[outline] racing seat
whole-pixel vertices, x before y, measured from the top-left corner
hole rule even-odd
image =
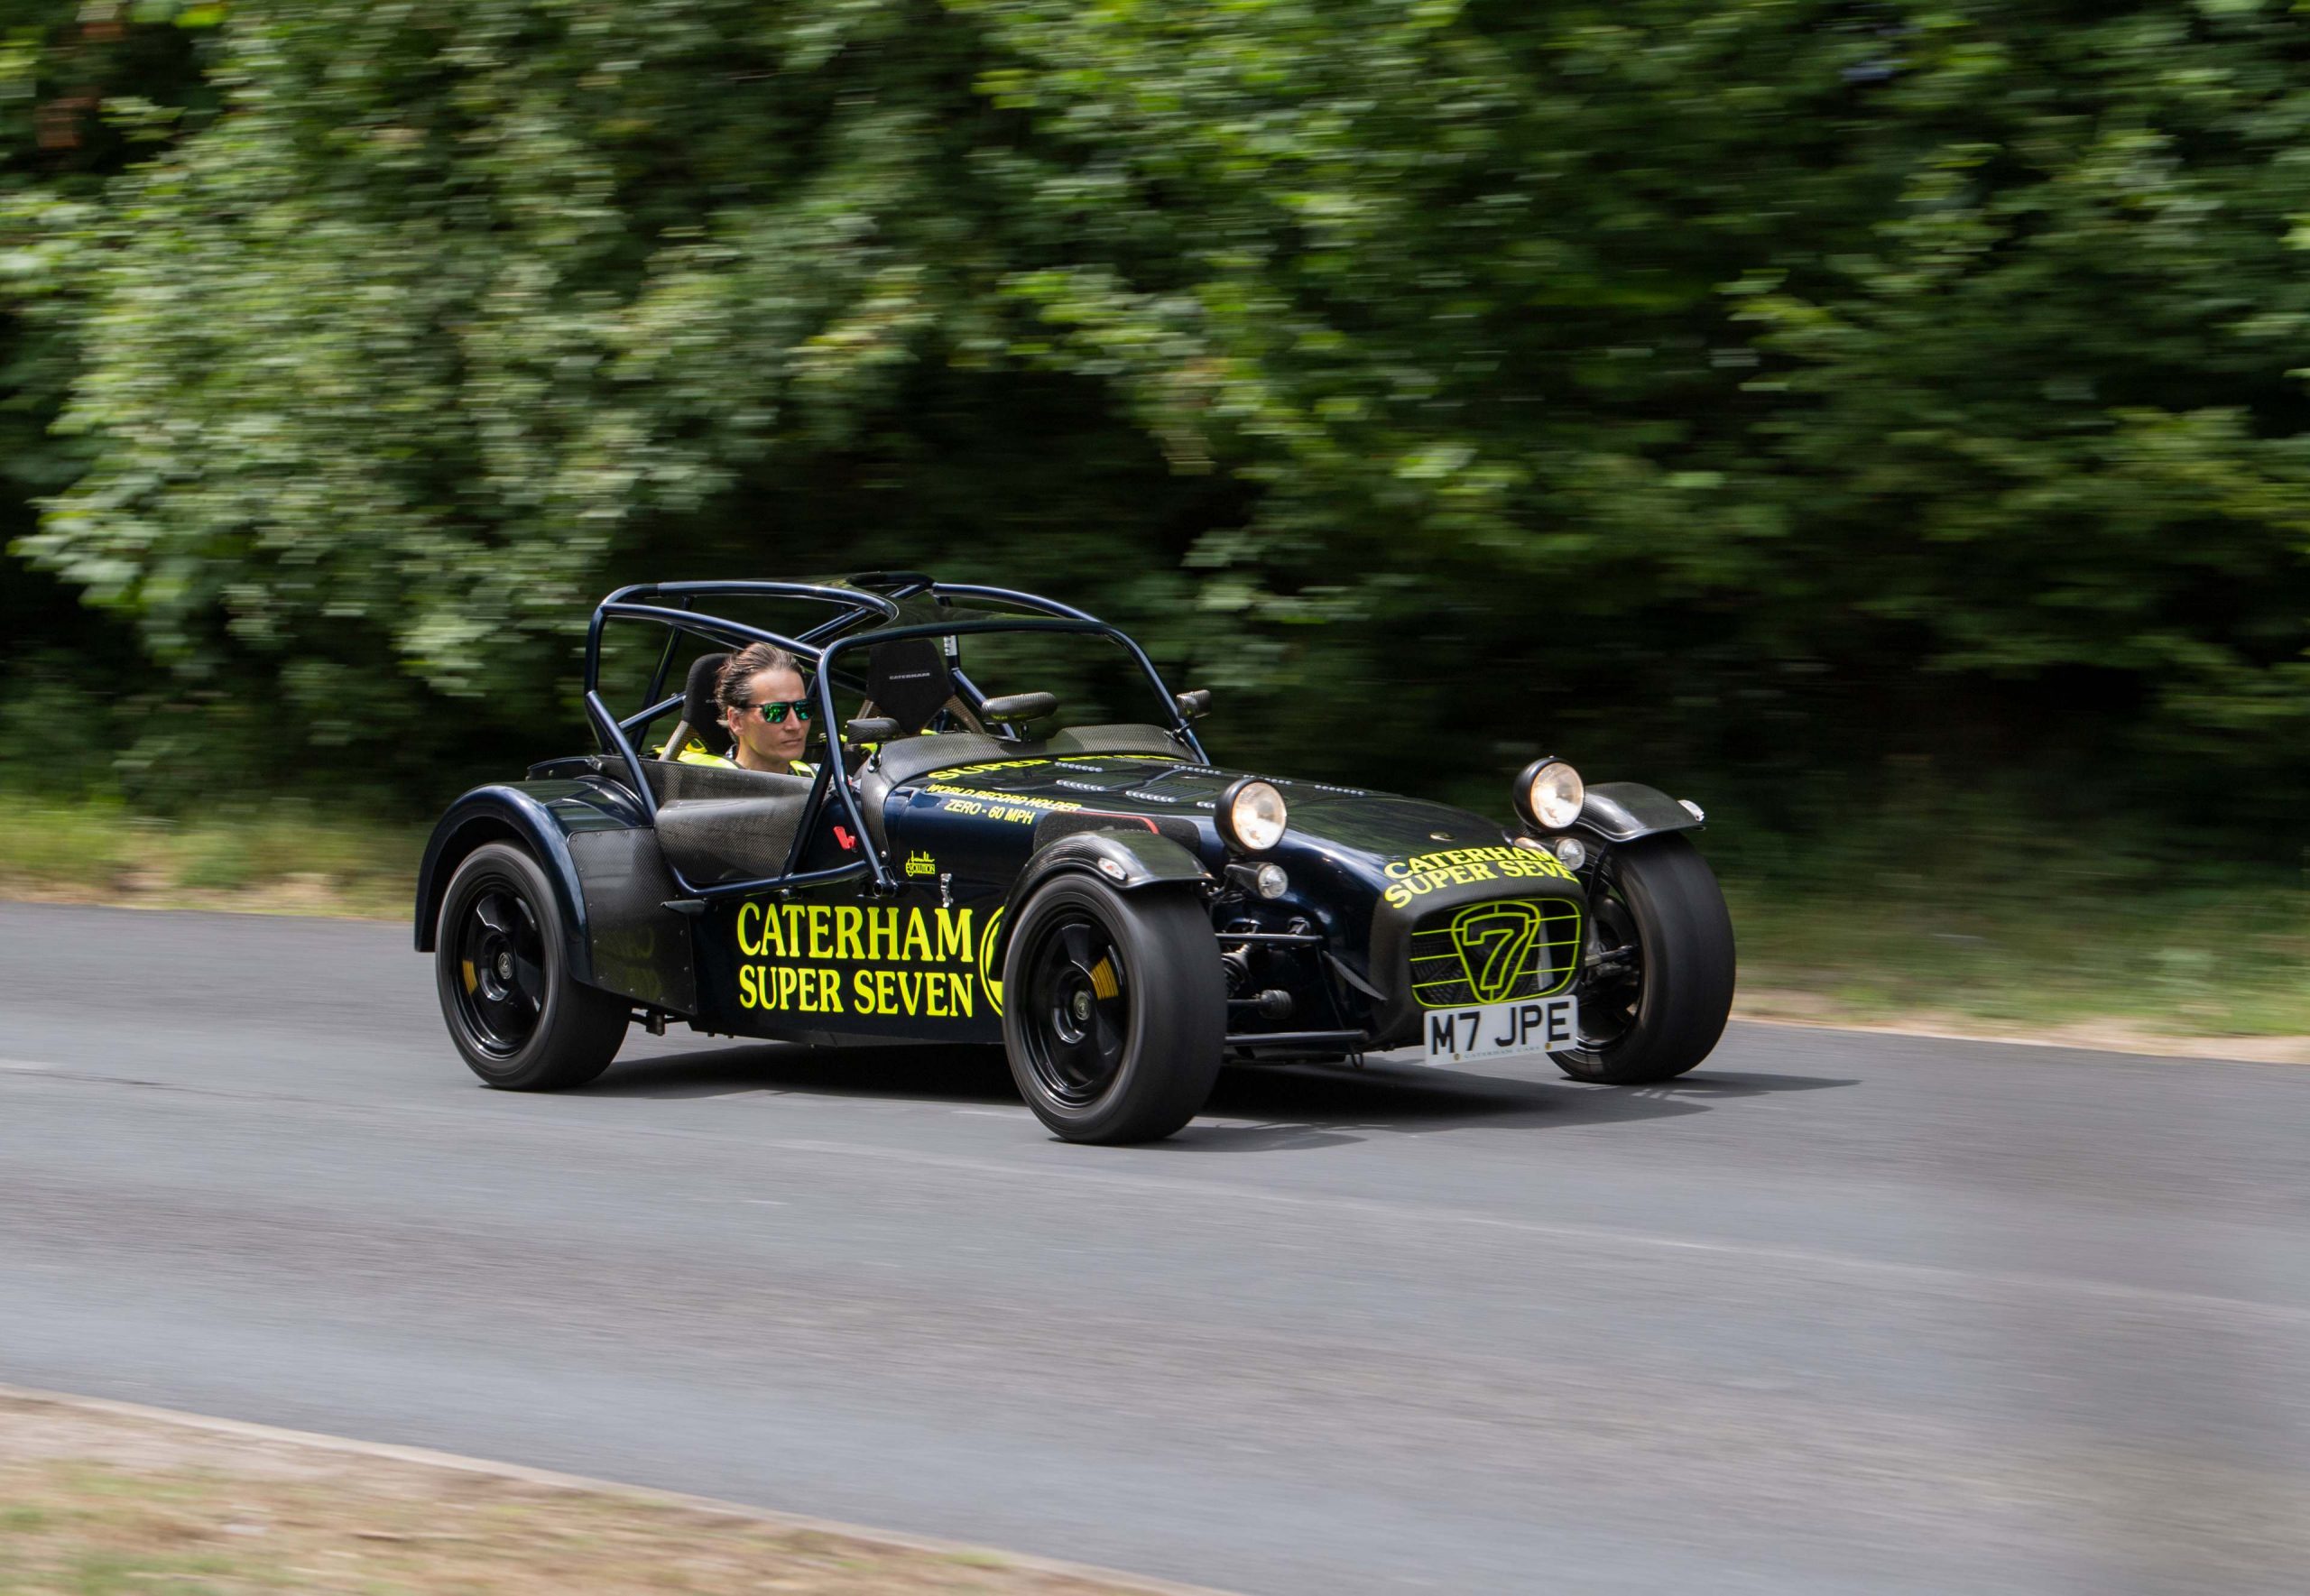
[[[880,644],[870,650],[867,697],[880,715],[898,723],[901,738],[919,735],[924,724],[956,696],[956,680],[936,638],[919,637]]]
[[[858,776],[857,787],[862,814],[869,834],[878,846],[885,845],[882,811],[884,800],[898,779],[892,769],[907,762],[901,750],[957,741],[954,734],[938,738],[922,738],[921,728],[956,697],[956,683],[937,638],[924,637],[882,643],[870,651],[866,697],[873,715],[897,723],[899,734],[886,742]],[[951,762],[969,762],[966,756]]]
[[[693,737],[701,743],[709,752],[727,757],[732,744],[720,715],[716,690],[719,673],[731,656],[725,650],[703,654],[690,665],[686,680],[682,712],[672,734],[662,746],[667,760],[675,758]]]

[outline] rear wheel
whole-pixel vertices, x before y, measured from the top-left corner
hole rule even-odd
[[[1706,1058],[1721,1037],[1735,987],[1735,946],[1729,914],[1712,870],[1686,838],[1671,834],[1644,839],[1612,851],[1603,862],[1590,899],[1590,938],[1579,983],[1579,1047],[1555,1056],[1566,1073],[1583,1080],[1622,1085],[1659,1081],[1686,1073]]]
[[[468,1066],[488,1085],[508,1090],[547,1091],[579,1085],[596,1078],[606,1068],[622,1045],[631,1015],[626,1001],[575,981],[564,955],[565,930],[550,885],[531,855],[511,844],[489,843],[461,862],[445,893],[436,936],[437,989],[450,1036]]]
[[[1092,878],[1068,875],[1040,888],[1020,913],[1004,962],[1004,1036],[1012,1073],[1024,1099],[1048,1129],[1069,1141],[1115,1143],[1157,1139],[1175,1132],[1201,1110],[1220,1069],[1225,1027],[1225,987],[1215,939],[1206,914],[1188,896],[1159,890],[1127,898]]]

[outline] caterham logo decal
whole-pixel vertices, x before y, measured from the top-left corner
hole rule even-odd
[[[937,905],[748,899],[738,906],[733,918],[738,1008],[782,1014],[969,1021],[1002,1015],[1003,907]],[[947,895],[952,877],[938,877],[941,897]],[[1092,984],[1104,996],[1095,971]]]
[[[983,955],[972,908],[745,901],[735,910],[735,930],[738,965],[738,1001],[741,1008],[805,1013],[973,1019]]]
[[[1476,1002],[1488,1003],[1507,1000],[1528,968],[1543,917],[1536,903],[1513,899],[1474,904],[1455,916],[1450,925],[1453,941]]]
[[[1446,887],[1495,881],[1575,880],[1574,873],[1546,850],[1498,845],[1445,850],[1390,862],[1382,869],[1391,884],[1383,890],[1383,900],[1393,909],[1406,908],[1417,898]]]

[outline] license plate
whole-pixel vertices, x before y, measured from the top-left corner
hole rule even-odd
[[[1577,1044],[1577,999],[1567,994],[1550,998],[1427,1011],[1427,1062],[1431,1065],[1455,1064],[1498,1057],[1567,1050]]]

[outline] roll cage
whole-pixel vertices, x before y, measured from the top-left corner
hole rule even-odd
[[[660,805],[633,736],[682,704],[682,693],[666,694],[668,678],[683,636],[738,648],[758,641],[786,649],[808,669],[828,751],[816,775],[781,874],[746,881],[701,885],[689,882],[670,859],[665,868],[687,898],[700,901],[868,877],[877,893],[894,891],[896,883],[862,817],[854,782],[845,768],[834,691],[838,681],[851,691],[864,691],[863,681],[844,675],[836,662],[845,654],[905,639],[1008,632],[1063,632],[1108,637],[1130,654],[1165,707],[1171,731],[1201,762],[1206,758],[1176,699],[1148,656],[1126,632],[1082,611],[1039,595],[984,585],[940,583],[915,572],[873,572],[816,582],[737,579],[633,585],[614,591],[596,606],[588,623],[583,691],[588,720],[604,753],[622,761],[643,810],[654,826]],[[620,719],[601,697],[602,633],[612,621],[651,623],[669,628],[639,711]],[[698,609],[698,603],[718,598],[781,599],[826,604],[838,613],[792,637]],[[859,859],[812,872],[797,869],[830,795],[857,841]],[[955,670],[958,696],[976,714],[987,697],[960,669]],[[935,612],[955,609],[957,600],[972,605],[942,621]]]

